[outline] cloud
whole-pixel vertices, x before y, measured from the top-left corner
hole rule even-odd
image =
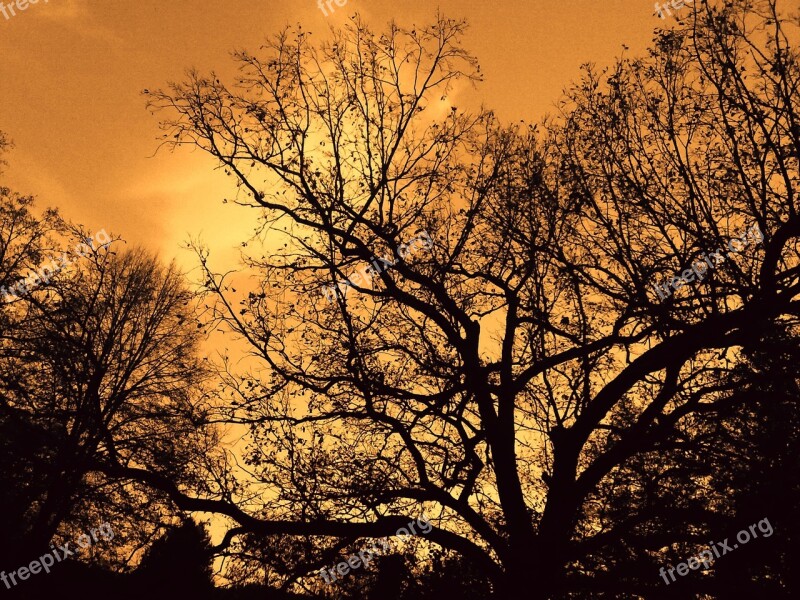
[[[88,0],[50,0],[46,5],[46,10],[41,10],[38,14],[43,18],[62,25],[84,37],[105,42],[111,45],[122,45],[124,40],[110,28],[98,23],[94,15],[90,10]]]

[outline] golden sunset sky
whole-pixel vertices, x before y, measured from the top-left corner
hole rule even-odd
[[[518,0],[443,0],[438,3],[421,0],[349,0],[326,18],[314,0],[168,0],[41,0],[6,20],[0,14],[0,126],[16,143],[4,181],[17,191],[37,195],[39,208],[56,205],[66,216],[93,231],[103,229],[160,252],[165,260],[176,256],[185,269],[197,264],[179,244],[199,235],[212,246],[217,259],[234,260],[236,246],[249,235],[256,220],[253,211],[221,201],[232,194],[232,180],[223,176],[210,158],[198,150],[158,151],[158,118],[146,110],[142,89],[165,87],[167,82],[182,79],[185,69],[193,66],[203,73],[213,70],[229,84],[235,71],[228,53],[234,49],[256,50],[265,37],[296,23],[320,39],[358,11],[375,30],[394,18],[402,26],[432,21],[438,6],[446,17],[466,18],[471,25],[464,45],[479,58],[485,79],[468,97],[450,99],[468,109],[482,102],[505,122],[522,119],[533,123],[552,111],[562,89],[579,76],[579,66],[586,61],[606,67],[621,53],[643,54],[655,27],[670,23],[655,16],[653,4],[647,0]]]

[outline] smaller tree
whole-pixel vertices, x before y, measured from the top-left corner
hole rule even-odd
[[[157,590],[162,594],[178,597],[205,598],[213,588],[211,560],[211,543],[204,524],[197,523],[189,518],[185,518],[180,525],[169,530],[149,548],[136,572],[138,585],[144,590]]]
[[[203,425],[205,418],[203,383],[205,372],[196,351],[201,335],[193,323],[192,296],[175,266],[162,267],[156,258],[139,249],[118,251],[116,245],[94,248],[70,267],[19,298],[10,309],[18,316],[12,334],[0,349],[0,427],[15,431],[32,443],[16,448],[15,455],[25,454],[23,475],[31,479],[17,482],[9,505],[19,510],[4,515],[16,537],[15,560],[46,549],[59,529],[64,540],[103,520],[111,522],[133,548],[148,541],[152,531],[175,513],[160,494],[130,485],[119,469],[146,467],[182,483],[201,480],[198,469],[213,452],[216,435]],[[85,232],[72,228],[77,240],[85,240]]]

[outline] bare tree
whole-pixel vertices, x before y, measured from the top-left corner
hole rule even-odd
[[[194,300],[176,266],[163,267],[142,249],[120,250],[120,241],[94,248],[71,266],[22,296],[8,309],[25,314],[3,347],[0,370],[3,393],[0,411],[4,430],[17,441],[14,456],[23,456],[31,466],[15,493],[28,501],[23,510],[9,515],[21,540],[13,551],[16,558],[46,548],[56,531],[96,524],[100,519],[111,520],[127,544],[118,548],[120,554],[146,542],[155,529],[173,517],[175,512],[151,493],[108,474],[116,468],[145,467],[183,483],[193,481],[200,464],[211,462],[216,436],[204,423],[207,401],[203,382],[206,376],[197,349],[201,334],[193,317]],[[86,240],[86,234],[77,229],[76,240]]]
[[[459,45],[464,23],[444,19],[410,31],[393,25],[380,37],[359,20],[316,48],[303,31],[286,31],[273,40],[265,57],[237,52],[242,74],[234,87],[191,72],[187,82],[152,94],[152,106],[176,114],[164,122],[167,143],[196,145],[216,157],[241,190],[235,201],[257,208],[261,217],[247,265],[264,283],[239,292],[214,271],[200,249],[217,320],[225,322],[269,369],[231,376],[230,422],[250,425],[252,444],[246,455],[257,483],[271,488],[255,501],[237,494],[198,499],[149,474],[139,474],[189,510],[214,510],[239,521],[228,540],[242,533],[299,537],[299,541],[334,537],[337,543],[311,544],[286,581],[326,564],[337,550],[365,537],[389,536],[423,510],[436,521],[426,540],[473,560],[491,579],[500,598],[548,598],[595,589],[610,590],[594,558],[602,548],[624,545],[637,531],[637,516],[608,523],[604,509],[625,483],[620,474],[663,443],[674,443],[696,415],[719,411],[736,380],[725,378],[763,325],[779,318],[793,324],[797,315],[797,160],[800,141],[797,51],[788,43],[797,23],[779,15],[774,1],[733,1],[720,8],[698,3],[689,22],[661,35],[648,58],[620,61],[609,75],[588,71],[544,131],[501,127],[489,111],[470,116],[445,102],[454,84],[478,77],[477,63]],[[679,285],[663,300],[652,289],[755,224],[765,238],[709,263],[701,282]],[[657,568],[671,543],[707,541],[700,529],[674,527],[661,533],[652,521],[643,544],[651,551],[652,579],[639,578],[637,591],[658,588]],[[432,240],[411,256],[402,244],[425,233]],[[331,302],[323,289],[348,279]]]

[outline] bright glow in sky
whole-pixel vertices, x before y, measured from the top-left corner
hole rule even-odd
[[[228,83],[233,73],[229,52],[234,49],[256,50],[265,37],[297,22],[321,38],[358,10],[376,30],[393,18],[403,25],[432,21],[437,5],[426,0],[350,0],[326,18],[314,0],[111,0],[52,0],[34,5],[7,20],[0,16],[0,129],[8,133],[16,143],[5,179],[16,191],[38,195],[38,206],[60,206],[65,216],[94,230],[102,228],[162,253],[164,260],[177,256],[185,269],[196,265],[190,254],[178,247],[190,237],[202,236],[212,247],[215,264],[231,265],[237,255],[236,246],[252,233],[256,213],[221,200],[232,195],[232,180],[214,170],[215,162],[199,151],[157,152],[158,118],[146,111],[142,89],[164,87],[168,81],[182,79],[185,68],[216,72]],[[479,58],[486,81],[458,103],[462,109],[481,101],[502,119],[535,121],[551,110],[562,89],[578,76],[581,62],[610,63],[626,43],[634,54],[643,51],[655,27],[663,24],[647,0],[566,1],[522,0],[460,1],[442,0],[437,4],[446,16],[467,19],[471,25],[465,46]]]

